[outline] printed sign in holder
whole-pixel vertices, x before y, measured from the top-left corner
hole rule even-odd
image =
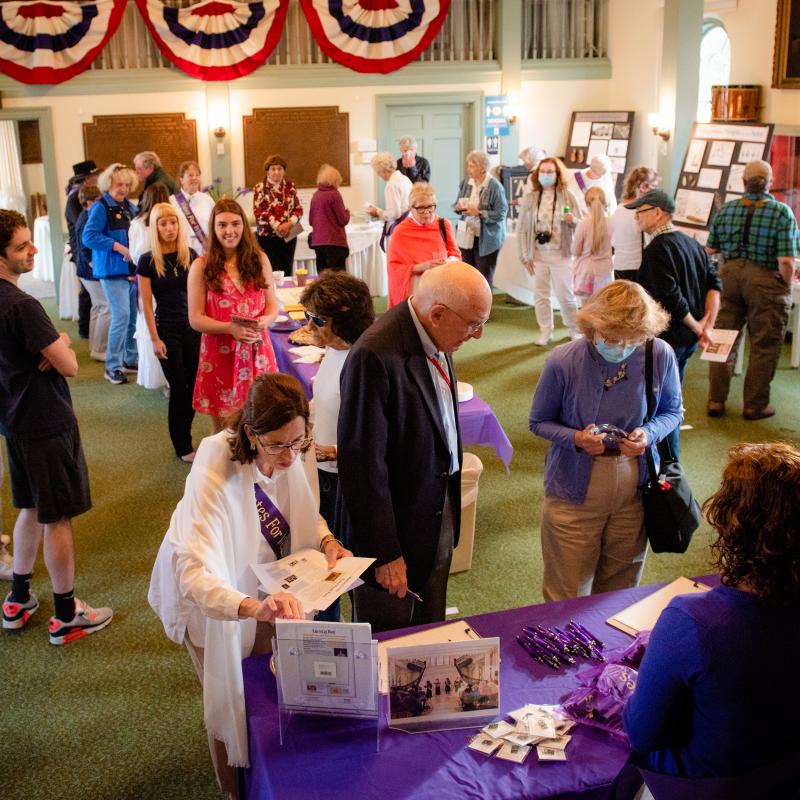
[[[375,752],[380,752],[380,704],[378,670],[378,645],[376,641],[363,642],[343,641],[340,630],[348,623],[314,623],[316,628],[312,635],[301,638],[284,638],[278,633],[273,639],[273,658],[269,664],[276,677],[279,718],[279,742],[284,745],[292,718],[295,714],[336,718],[343,720],[360,719],[375,726]],[[334,631],[326,636],[324,627]]]

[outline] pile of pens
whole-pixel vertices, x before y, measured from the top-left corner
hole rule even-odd
[[[583,626],[571,619],[565,629],[536,625],[523,627],[522,634],[516,637],[518,643],[535,660],[557,670],[563,665],[576,664],[576,657],[598,660],[602,662],[606,660],[602,653],[603,642]]]

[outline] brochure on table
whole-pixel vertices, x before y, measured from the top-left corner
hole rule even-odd
[[[750,161],[762,159],[768,161],[773,128],[772,124],[726,122],[722,123],[695,123],[685,156],[675,195],[676,208],[673,220],[677,227],[703,244],[707,241],[709,228],[715,214],[724,203],[740,198],[744,191],[743,174],[745,165]]]
[[[572,113],[569,136],[564,161],[566,166],[573,169],[582,169],[588,166],[592,157],[598,154],[606,154],[611,162],[615,186],[615,193],[618,200],[622,197],[624,177],[626,173],[629,147],[633,127],[634,111],[583,111]]]
[[[283,591],[290,592],[299,600],[305,612],[326,610],[334,601],[347,591],[361,584],[360,575],[374,562],[375,558],[346,557],[338,560],[333,570],[328,568],[326,557],[318,551],[306,548],[276,561],[263,564],[253,564],[251,567],[265,592],[271,594]]]
[[[387,648],[389,687],[388,726],[412,733],[483,726],[499,715],[500,655],[499,637],[475,640],[437,643]]]

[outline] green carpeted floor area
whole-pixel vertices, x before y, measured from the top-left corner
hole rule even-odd
[[[32,582],[43,604],[25,631],[0,636],[0,736],[4,746],[0,796],[9,800],[53,800],[57,798],[195,800],[218,797],[207,752],[200,688],[185,651],[168,640],[146,601],[151,566],[174,507],[181,494],[188,467],[173,456],[166,429],[166,401],[162,394],[133,385],[113,387],[103,379],[102,365],[89,360],[87,342],[75,339],[81,372],[70,383],[89,465],[94,509],[75,521],[78,596],[95,605],[112,605],[116,616],[107,630],[63,649],[48,645],[47,623],[53,604],[46,572],[40,559]],[[509,475],[492,450],[469,448],[483,460],[473,568],[451,579],[448,601],[464,615],[541,602],[541,562],[538,538],[545,442],[529,434],[527,421],[532,393],[549,349],[532,345],[535,329],[533,309],[508,305],[496,294],[492,320],[481,340],[469,342],[455,358],[460,379],[472,383],[477,393],[491,404],[516,449]],[[716,488],[726,448],[737,440],[797,440],[800,429],[800,372],[789,368],[787,347],[773,386],[773,401],[780,413],[769,421],[745,422],[741,417],[741,377],[735,380],[727,417],[713,421],[704,415],[708,370],[696,355],[688,368],[685,386],[686,422],[694,427],[682,435],[683,458],[697,496],[702,500]],[[648,556],[644,583],[709,571],[710,531],[703,527],[685,556]],[[4,533],[12,533],[14,516],[7,478],[2,489]],[[195,424],[196,441],[211,428],[200,416]],[[76,338],[74,323],[58,323]],[[309,755],[309,768],[323,768]]]

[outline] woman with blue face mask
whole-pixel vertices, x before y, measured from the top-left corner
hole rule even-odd
[[[577,305],[572,286],[572,247],[574,230],[582,215],[578,199],[567,187],[568,173],[560,159],[552,157],[542,159],[529,177],[533,190],[522,198],[517,228],[519,258],[532,279],[535,311],[540,333],[535,340],[536,345],[545,346],[552,340],[554,327],[551,293],[555,293],[558,300],[562,318],[572,340],[581,337],[575,325]]]
[[[638,285],[628,281],[615,281],[590,298],[576,315],[576,325],[584,338],[556,347],[546,362],[535,392],[529,420],[530,431],[552,442],[545,458],[545,499],[542,510],[541,540],[544,566],[543,595],[549,601],[626,588],[639,584],[647,547],[640,487],[648,480],[645,450],[660,441],[682,422],[682,395],[673,348],[657,337],[668,325],[669,315]],[[653,339],[653,380],[656,402],[653,417],[645,423],[647,404],[645,392],[645,343]],[[657,448],[651,448],[658,465]]]

